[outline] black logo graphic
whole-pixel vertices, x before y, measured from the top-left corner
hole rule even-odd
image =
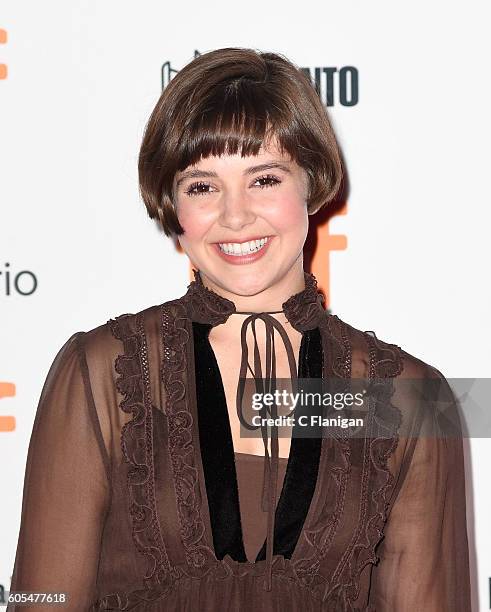
[[[337,104],[344,106],[354,106],[358,104],[359,98],[359,76],[358,69],[353,66],[344,66],[340,68],[334,67],[328,67],[300,68],[306,74],[312,82],[321,99],[327,107],[331,107]],[[161,85],[163,90],[178,72],[178,70],[172,67],[170,61],[166,61],[162,66],[161,71]],[[202,54],[195,50],[194,55],[195,58]]]

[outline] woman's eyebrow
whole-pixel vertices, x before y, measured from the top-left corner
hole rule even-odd
[[[254,173],[276,168],[284,171],[291,174],[291,171],[289,167],[283,163],[277,162],[270,162],[250,167],[245,169],[243,173],[245,175],[254,174]]]
[[[280,169],[287,173],[291,174],[291,171],[289,167],[283,163],[277,162],[270,162],[253,166],[246,168],[243,173],[245,175],[250,175],[259,172],[271,169]],[[185,180],[189,178],[215,178],[219,176],[216,172],[196,169],[192,169],[183,173],[177,181],[176,188]]]

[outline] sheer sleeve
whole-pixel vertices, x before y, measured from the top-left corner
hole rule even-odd
[[[448,383],[440,372],[428,366],[426,375],[433,384],[430,401],[427,393],[414,393],[415,381],[397,382],[393,403],[401,408],[404,437],[399,440],[398,453],[402,458],[394,492],[395,496],[384,531],[385,537],[377,551],[379,562],[373,569],[370,596],[371,609],[381,612],[467,612],[471,611],[462,435],[455,399]]]
[[[47,376],[38,405],[29,445],[24,482],[20,529],[10,591],[34,591],[38,593],[68,593],[68,605],[17,605],[13,602],[7,606],[7,612],[35,610],[87,610],[94,596],[102,530],[110,492],[109,482],[108,461],[91,390],[83,346],[84,332],[78,332],[68,339],[56,355]]]

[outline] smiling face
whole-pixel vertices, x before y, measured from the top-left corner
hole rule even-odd
[[[302,288],[298,283],[303,281],[303,248],[308,230],[307,194],[308,188],[307,172],[286,154],[281,153],[274,142],[267,147],[262,147],[257,156],[224,155],[208,157],[176,174],[174,181],[174,198],[177,216],[185,232],[177,238],[196,268],[200,269],[204,283],[224,295],[252,296],[276,286],[298,285],[290,290],[290,294]]]

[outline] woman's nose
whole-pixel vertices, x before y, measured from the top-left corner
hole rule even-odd
[[[229,192],[223,195],[221,205],[220,220],[221,224],[232,229],[238,229],[255,221],[256,215],[252,207],[251,203],[243,192]]]

